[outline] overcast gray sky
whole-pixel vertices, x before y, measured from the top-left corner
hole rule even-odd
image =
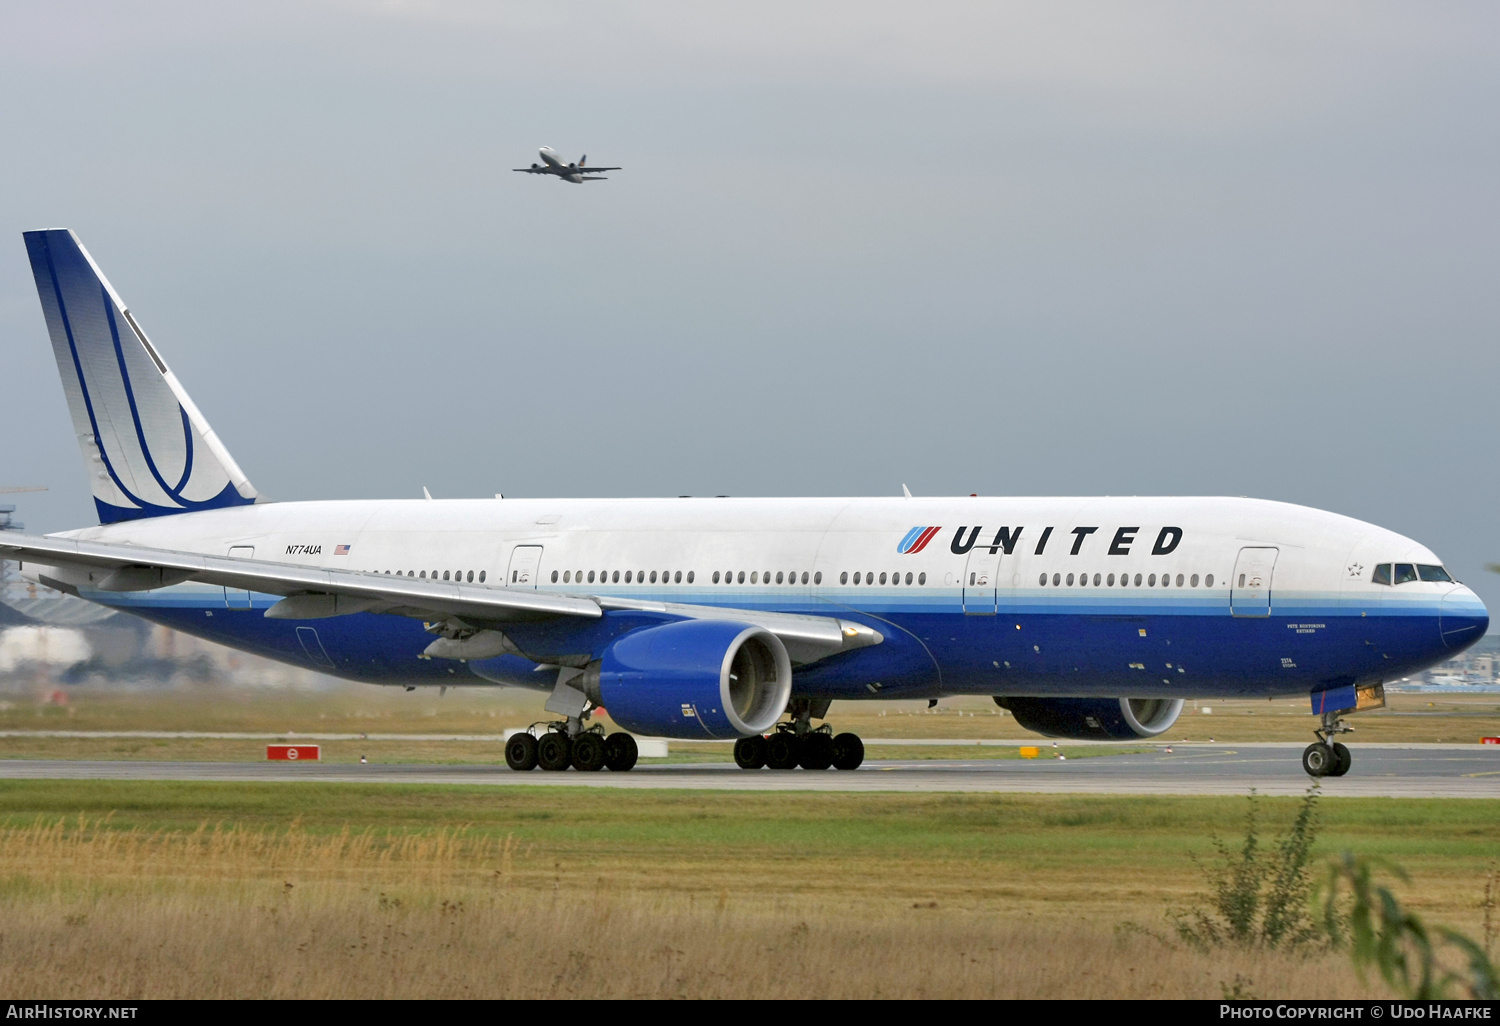
[[[0,329],[6,434],[0,484],[50,484],[50,493],[15,497],[32,530],[91,524],[90,503],[19,233],[38,226],[76,229],[258,488],[276,498],[518,495],[898,494],[903,481],[919,494],[1243,494],[1306,503],[1373,521],[1425,541],[1500,607],[1495,521],[1500,239],[1500,7],[1492,3],[646,2],[298,2],[247,4],[63,2],[0,4]],[[514,174],[542,144],[626,169],[583,187]]]

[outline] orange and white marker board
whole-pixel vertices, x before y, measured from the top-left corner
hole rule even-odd
[[[267,759],[275,761],[318,761],[320,757],[320,745],[267,745]]]

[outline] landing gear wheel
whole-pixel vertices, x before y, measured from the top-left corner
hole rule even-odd
[[[834,743],[831,734],[818,732],[805,735],[802,739],[799,763],[805,770],[826,770],[832,766],[834,758]]]
[[[764,767],[767,762],[767,743],[765,738],[759,734],[737,739],[734,748],[734,758],[736,763],[741,769],[750,770],[757,770]]]
[[[571,743],[565,734],[550,730],[537,741],[537,752],[538,764],[544,771],[564,771],[571,765]]]
[[[604,765],[612,771],[624,772],[634,768],[638,758],[638,747],[634,738],[629,733],[617,732],[608,736],[603,743]]]
[[[766,764],[770,769],[787,770],[795,769],[799,763],[801,740],[789,731],[778,731],[766,740]]]
[[[605,764],[604,740],[596,734],[582,733],[571,741],[571,759],[573,767],[580,771],[589,772],[601,770]]]
[[[1347,747],[1341,743],[1334,742],[1331,746],[1335,761],[1332,769],[1328,772],[1328,776],[1340,777],[1346,774],[1352,765],[1352,755]]]
[[[1305,749],[1302,758],[1302,763],[1305,771],[1312,777],[1322,777],[1328,775],[1335,769],[1336,757],[1330,746],[1322,742],[1315,742]]]
[[[538,747],[536,738],[528,733],[519,733],[511,736],[506,742],[504,749],[506,762],[510,769],[517,771],[530,771],[538,765]]]
[[[845,732],[833,737],[833,752],[832,763],[835,768],[841,770],[855,770],[862,764],[865,752],[863,743],[859,736],[853,733]]]

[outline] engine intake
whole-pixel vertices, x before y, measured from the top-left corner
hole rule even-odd
[[[633,732],[688,739],[734,738],[767,732],[781,716],[790,698],[792,679],[790,659],[781,640],[767,629],[742,622],[689,620],[633,631],[613,643],[603,654],[598,671],[597,698],[617,724]]]
[[[996,704],[1010,711],[1023,728],[1048,736],[1081,740],[1110,739],[1126,740],[1159,736],[1174,724],[1184,705],[1184,699],[1118,698],[1010,698],[995,696]]]

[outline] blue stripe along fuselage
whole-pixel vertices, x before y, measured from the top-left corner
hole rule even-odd
[[[796,669],[796,693],[842,699],[921,698],[954,695],[1262,696],[1313,692],[1344,685],[1396,679],[1449,657],[1479,639],[1488,621],[1482,607],[1440,616],[1436,601],[1372,610],[1330,599],[1274,602],[1270,617],[1233,617],[1222,599],[1196,602],[1190,594],[1119,600],[1022,596],[985,615],[965,614],[951,593],[913,602],[909,594],[866,592],[857,605],[814,599],[796,602],[755,600],[748,593],[682,596],[689,602],[837,616],[873,626],[885,642]],[[432,638],[414,619],[365,613],[304,622],[268,619],[262,613],[278,596],[255,595],[252,609],[227,608],[218,590],[188,587],[133,595],[89,593],[89,597],[178,630],[278,659],[372,684],[496,683],[550,689],[554,677],[516,655],[466,663],[418,658]],[[677,617],[655,612],[612,610],[595,620],[557,620],[506,624],[505,631],[525,652],[601,652],[615,637]],[[296,628],[314,628],[333,668],[308,654]]]

